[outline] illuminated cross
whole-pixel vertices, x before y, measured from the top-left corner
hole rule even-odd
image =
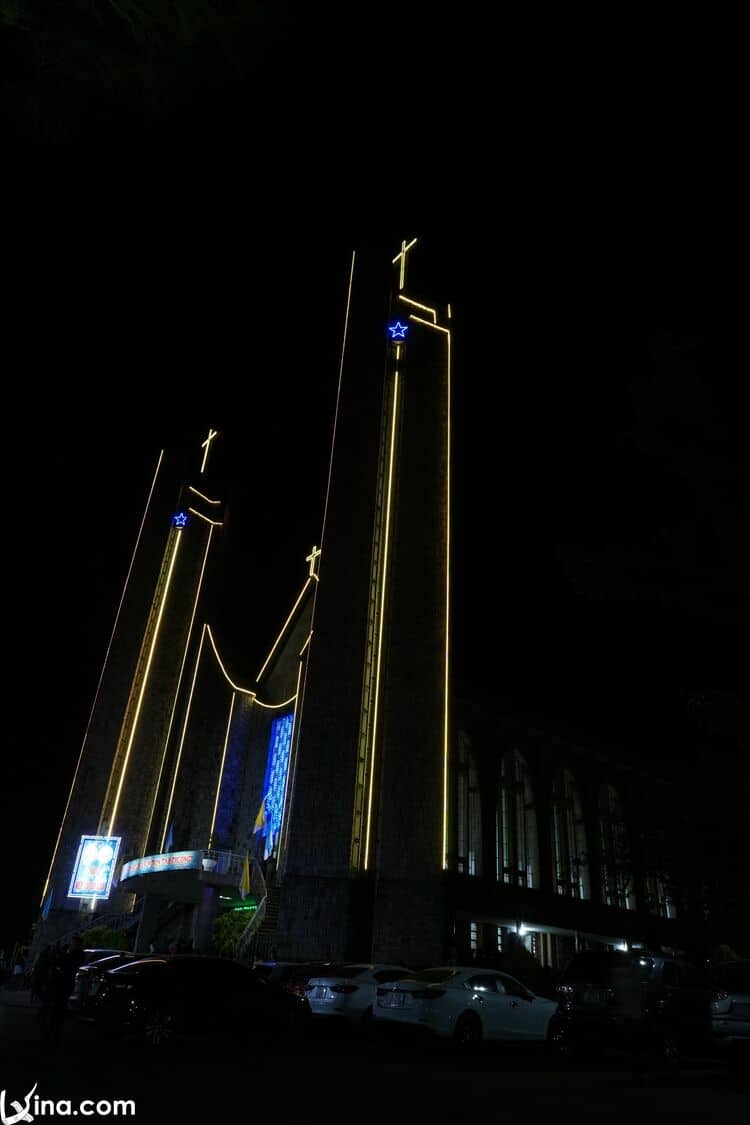
[[[205,470],[211,443],[218,435],[218,431],[209,428],[209,432],[207,437],[201,445],[201,447],[205,450],[200,472],[202,475]]]
[[[317,578],[318,577],[315,571],[317,558],[321,555],[321,548],[313,546],[311,553],[304,559],[310,563],[309,576]]]
[[[416,243],[418,239],[414,238],[408,244],[402,239],[401,250],[392,261],[392,264],[396,264],[400,260],[399,290],[403,290],[405,285],[406,265],[406,257],[407,253]]]

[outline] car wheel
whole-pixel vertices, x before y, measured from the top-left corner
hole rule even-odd
[[[172,1041],[174,1033],[174,1019],[170,1013],[160,1008],[154,1008],[146,1011],[142,1023],[142,1037],[146,1045],[153,1049],[162,1049]]]
[[[472,1013],[466,1011],[459,1018],[456,1024],[454,1035],[454,1039],[457,1044],[462,1047],[473,1046],[478,1045],[482,1039],[482,1029],[480,1021],[478,1017]]]

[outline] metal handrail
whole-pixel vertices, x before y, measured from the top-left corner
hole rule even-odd
[[[260,865],[254,857],[250,861],[250,889],[257,902],[257,907],[239,938],[235,950],[235,954],[238,960],[249,959],[258,932],[266,914],[268,891]],[[242,857],[243,867],[245,857]]]
[[[214,860],[216,863],[214,870],[216,874],[225,874],[241,876],[244,865],[245,858],[245,854],[235,853],[230,851],[209,848],[203,849],[202,856],[203,860]]]

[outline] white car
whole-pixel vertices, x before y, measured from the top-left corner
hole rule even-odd
[[[332,964],[325,975],[312,976],[308,982],[306,994],[313,1016],[337,1016],[356,1023],[367,1023],[372,1017],[378,987],[413,975],[413,970],[398,965],[356,963],[352,964]]]
[[[473,967],[447,966],[428,969],[398,981],[379,987],[374,1012],[377,1022],[407,1025],[426,1029],[443,1038],[452,1038],[461,1043],[475,1043],[483,1040],[546,1041],[549,1022],[557,1007],[556,1001],[537,996],[518,980],[505,973]]]

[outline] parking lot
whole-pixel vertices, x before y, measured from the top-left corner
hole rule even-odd
[[[703,1123],[745,1112],[748,1100],[747,1074],[712,1059],[698,1059],[678,1069],[659,1068],[646,1073],[642,1081],[633,1078],[628,1059],[612,1055],[573,1063],[555,1059],[541,1045],[511,1048],[489,1044],[464,1053],[447,1044],[374,1030],[359,1033],[327,1021],[316,1022],[303,1041],[291,1044],[271,1038],[250,1049],[243,1043],[186,1040],[162,1053],[148,1053],[135,1044],[107,1042],[88,1025],[69,1017],[61,1047],[42,1047],[38,1034],[38,1009],[26,993],[0,994],[0,1085],[12,1099],[22,1099],[35,1082],[42,1097],[71,1102],[71,1114],[79,1099],[134,1099],[136,1120],[144,1122],[240,1120],[252,1121],[260,1114],[277,1122],[318,1122],[372,1120],[395,1122],[471,1121],[526,1122],[574,1117],[586,1121],[632,1121],[643,1117]]]

